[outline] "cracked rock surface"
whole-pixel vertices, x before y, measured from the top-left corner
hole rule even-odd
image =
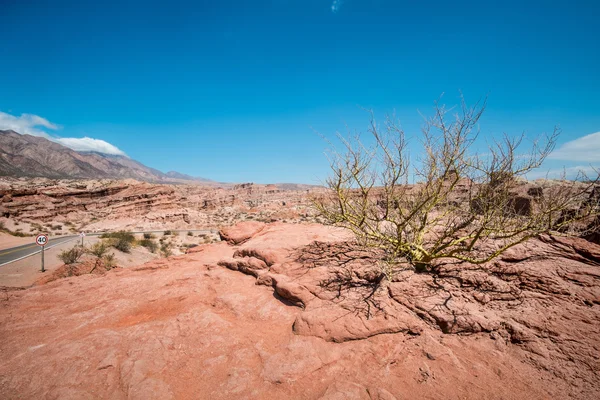
[[[0,398],[223,399],[241,398],[254,399],[500,399],[597,398],[600,391],[600,335],[600,246],[581,239],[542,238],[513,249],[485,268],[464,263],[444,265],[436,276],[403,270],[390,280],[382,278],[375,254],[353,249],[347,232],[315,224],[274,224],[237,226],[224,233],[234,240],[195,247],[186,255],[153,261],[137,268],[63,279],[25,290],[1,290],[0,299]]]

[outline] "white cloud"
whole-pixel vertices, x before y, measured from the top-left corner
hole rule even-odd
[[[42,128],[53,130],[57,130],[61,128],[59,125],[53,123],[42,117],[31,114],[23,114],[19,117],[8,114],[0,111],[0,130],[12,130],[20,134],[26,134],[34,136],[43,137],[63,145],[77,151],[93,151],[105,154],[126,156],[126,154],[115,146],[103,140],[86,137],[80,138],[63,138],[52,136]]]
[[[119,149],[115,146],[103,140],[90,138],[88,137],[81,138],[58,138],[52,139],[59,143],[76,151],[92,151],[101,153],[105,154],[116,155],[120,155],[125,156],[125,153]]]
[[[44,118],[30,114],[23,114],[19,117],[14,116],[0,111],[0,130],[12,130],[21,134],[30,134],[28,135],[50,138],[50,136],[47,132],[37,127],[42,127],[53,130],[56,130],[60,128],[59,126],[50,122]]]
[[[600,162],[600,132],[596,132],[579,138],[564,144],[558,149],[553,152],[549,155],[550,159],[575,161],[578,162]]]
[[[337,13],[343,4],[344,2],[344,0],[334,0],[331,6],[331,9],[333,13]]]
[[[544,179],[575,179],[582,176],[582,174],[592,179],[595,178],[600,170],[600,166],[595,166],[588,165],[586,166],[576,166],[561,168],[546,169],[539,168],[527,174],[527,180]]]

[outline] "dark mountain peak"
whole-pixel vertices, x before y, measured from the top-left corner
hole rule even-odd
[[[7,135],[19,135],[18,133],[12,130],[0,130],[0,134]]]

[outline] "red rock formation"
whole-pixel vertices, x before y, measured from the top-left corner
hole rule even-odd
[[[218,187],[191,185],[161,185],[129,181],[94,180],[86,181],[73,181],[38,179],[15,179],[5,178],[0,180],[0,216],[20,222],[43,223],[69,222],[78,224],[80,230],[97,231],[108,229],[198,229],[219,227],[248,219],[259,218],[264,221],[279,220],[300,220],[310,213],[308,200],[305,192],[294,190],[274,190],[272,185],[241,184],[235,187],[230,186]]]
[[[254,221],[249,221],[247,222],[243,222],[231,227],[224,228],[219,232],[221,240],[225,240],[231,244],[240,244],[246,241],[257,234],[259,232],[265,227],[265,224],[260,222]]]
[[[391,281],[382,280],[375,254],[358,250],[348,244],[348,232],[322,226],[274,223],[260,230],[237,227],[229,232],[256,232],[239,246],[224,242],[192,248],[188,255],[151,262],[137,268],[66,279],[26,290],[6,291],[0,297],[0,398],[83,398],[144,399],[195,398],[218,399],[242,398],[401,399],[405,398],[498,399],[596,398],[600,390],[597,328],[600,324],[600,248],[583,240],[545,238],[514,249],[485,269],[463,263],[446,265],[438,276],[402,271]]]

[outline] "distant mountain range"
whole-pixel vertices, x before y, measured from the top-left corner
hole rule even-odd
[[[167,177],[175,179],[192,181],[208,183],[215,183],[215,181],[210,180],[206,178],[199,177],[195,177],[185,174],[174,171],[170,171],[165,174]]]
[[[184,182],[217,183],[208,179],[194,177],[173,171],[165,173],[149,167],[127,157],[118,155],[110,155],[94,152],[79,152],[42,137],[20,134],[11,130],[0,130],[0,176],[31,177],[43,177],[59,179],[79,178],[98,179],[108,178],[115,179],[131,179],[159,183],[180,183]]]

